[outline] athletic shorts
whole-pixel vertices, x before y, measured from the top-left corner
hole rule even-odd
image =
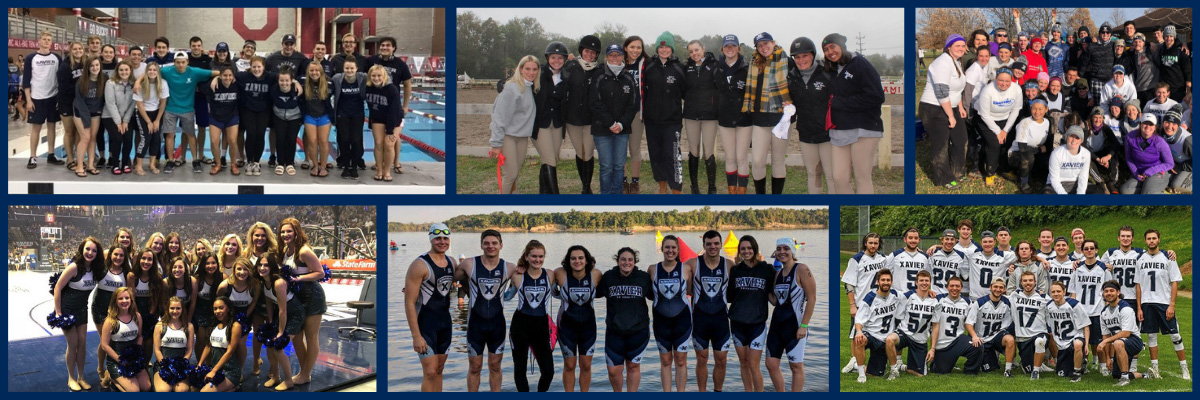
[[[723,312],[718,314],[710,314],[699,311],[694,311],[693,318],[693,330],[692,337],[694,347],[698,350],[708,350],[711,346],[714,351],[728,351],[732,345],[730,329],[730,325],[727,313]]]
[[[1021,366],[1025,373],[1032,373],[1033,368],[1034,359],[1036,351],[1036,347],[1035,342],[1038,337],[1043,338],[1047,340],[1047,346],[1049,346],[1050,338],[1044,333],[1033,336],[1023,342],[1019,341],[1016,343],[1018,356],[1020,359]]]
[[[944,374],[951,373],[956,365],[960,357],[966,358],[967,362],[964,366],[964,373],[974,375],[980,371],[980,360],[982,353],[982,348],[973,346],[970,336],[959,336],[944,349],[936,350],[934,354],[933,365],[931,369],[933,373]]]
[[[440,316],[435,313],[424,313],[418,315],[418,323],[420,334],[425,341],[428,347],[426,352],[417,354],[422,359],[436,355],[443,355],[447,353],[451,343],[452,330],[450,321],[444,315]]]
[[[1073,375],[1074,371],[1074,346],[1070,345],[1065,348],[1059,348],[1056,354],[1056,371],[1058,375],[1068,377]],[[1086,368],[1087,356],[1087,347],[1084,343],[1084,363],[1081,368]],[[1076,342],[1083,343],[1083,338],[1072,338],[1072,344]]]
[[[608,366],[622,366],[625,362],[636,364],[640,364],[650,339],[650,329],[646,328],[638,332],[630,334],[624,334],[618,333],[612,330],[606,330],[605,345],[605,350],[606,362]]]
[[[1117,342],[1114,342],[1114,346],[1123,343],[1126,352],[1131,361],[1138,354],[1143,350],[1144,344],[1139,336],[1131,336],[1126,338],[1117,340]],[[1115,379],[1120,377],[1121,372],[1117,363],[1117,358],[1115,352],[1109,355],[1112,357],[1108,360],[1112,371],[1112,375]]]
[[[579,356],[593,356],[597,337],[597,329],[595,324],[595,320],[586,321],[581,323],[565,318],[560,318],[558,324],[558,331],[557,337],[559,346],[564,358],[571,358]]]
[[[240,120],[239,116],[235,114],[228,122],[221,121],[215,118],[212,118],[207,125],[219,130],[223,130],[227,128],[232,126],[239,125]],[[199,125],[202,126],[207,126],[205,125]]]
[[[1001,369],[1002,365],[999,360],[998,353],[1004,351],[1003,338],[1010,334],[1006,332],[998,333],[991,339],[983,342],[981,360],[982,363],[981,368],[981,372],[988,372]],[[1013,360],[1006,360],[1010,362]]]
[[[53,98],[47,99],[33,99],[34,110],[28,113],[27,122],[31,124],[55,123],[61,121],[61,117],[56,109],[57,100]]]
[[[319,117],[313,117],[306,114],[303,119],[303,124],[314,125],[319,127],[323,126],[327,126],[331,124],[330,117],[327,115],[323,115]]]
[[[74,113],[73,104],[74,97],[73,95],[68,98],[62,98],[58,99],[57,104],[57,110],[58,114],[62,117],[74,117]]]
[[[673,317],[664,317],[657,314],[654,315],[653,323],[654,337],[659,353],[665,353],[670,351],[687,352],[690,350],[690,346],[692,331],[691,313],[686,310]]]
[[[925,358],[928,351],[928,346],[926,342],[918,342],[902,332],[895,332],[899,337],[896,347],[896,353],[899,354],[902,349],[908,348],[906,360],[907,368],[923,375],[927,373]]]
[[[766,350],[768,357],[780,359],[786,354],[789,363],[802,363],[804,358],[807,336],[801,340],[796,338],[798,327],[793,321],[788,321],[791,323],[781,323],[772,325],[769,330],[766,345]]]
[[[886,344],[884,340],[875,337],[869,333],[864,333],[867,342],[865,349],[870,351],[865,367],[867,374],[879,376],[886,372],[887,366],[890,361],[887,359]]]
[[[1088,344],[1093,346],[1099,344],[1103,340],[1101,332],[1103,332],[1100,323],[1100,316],[1091,316],[1090,319]]]
[[[207,100],[206,96],[203,93],[197,92],[194,95],[194,103],[195,121],[196,125],[202,128],[205,127],[210,126],[210,105]]]
[[[1179,334],[1177,318],[1167,318],[1167,304],[1147,303],[1142,304],[1143,319],[1141,326],[1141,332],[1145,334],[1153,334],[1157,333],[1168,334]]]
[[[766,335],[766,322],[754,324],[745,324],[730,320],[731,333],[733,340],[735,346],[748,346],[753,350],[761,350],[765,349]]]
[[[506,322],[503,314],[497,313],[497,315],[491,318],[480,317],[472,312],[468,317],[467,332],[467,336],[468,352],[469,356],[483,356],[485,349],[491,354],[503,354],[505,345],[507,323]]]

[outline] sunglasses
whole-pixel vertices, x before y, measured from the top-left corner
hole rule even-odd
[[[1008,37],[1008,35],[1006,34],[997,34],[996,37]]]
[[[430,234],[435,235],[442,235],[449,236],[451,232],[447,229],[439,229],[437,230],[432,230],[431,229]]]

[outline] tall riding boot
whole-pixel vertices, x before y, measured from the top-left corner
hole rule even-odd
[[[665,181],[658,181],[658,194],[667,194],[668,192],[668,183]]]
[[[560,194],[559,189],[557,174],[557,170],[556,166],[548,166],[549,171],[549,175],[548,182],[550,190],[550,194]]]
[[[715,156],[710,155],[705,161],[705,165],[706,173],[708,180],[708,194],[716,194],[716,165]]]
[[[776,178],[772,177],[772,182],[771,180],[772,186],[772,194],[783,194],[784,188],[786,177],[782,178]]]
[[[726,178],[729,194],[737,194],[737,189],[738,185],[736,172],[732,173],[726,172]]]
[[[582,189],[581,194],[592,194],[591,185],[594,169],[593,171],[594,159],[585,161],[577,157],[576,162],[578,172],[581,179]]]
[[[539,173],[539,194],[550,194],[549,173],[550,166],[546,164],[542,164]]]
[[[762,179],[754,179],[755,190],[755,194],[760,194],[758,195],[766,194],[766,178]]]
[[[689,153],[688,158],[688,165],[689,179],[691,186],[691,194],[700,194],[699,190],[698,181],[698,167],[699,157]]]
[[[738,194],[746,194],[747,192],[748,183],[749,177],[747,176],[741,176],[739,175],[737,180],[738,184]]]

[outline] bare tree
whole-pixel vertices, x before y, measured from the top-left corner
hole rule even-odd
[[[929,49],[941,49],[946,38],[950,35],[956,33],[962,35],[969,40],[970,33],[977,29],[989,30],[986,17],[979,9],[963,8],[923,8],[918,10],[917,22],[918,26],[917,40],[919,47]]]
[[[1126,20],[1126,18],[1124,10],[1120,8],[1113,8],[1108,18],[1109,25],[1115,30],[1119,30],[1119,28]]]

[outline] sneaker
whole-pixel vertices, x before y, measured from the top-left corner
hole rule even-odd
[[[1031,374],[1031,380],[1039,380],[1040,378],[1040,373],[1039,371],[1035,369]]]
[[[859,383],[865,383],[866,381],[867,380],[865,375],[859,375],[856,381]]]
[[[1190,373],[1188,367],[1185,365],[1181,365],[1181,375],[1182,379],[1187,380],[1191,380]]]
[[[61,165],[65,164],[65,162],[57,158],[54,154],[50,154],[48,157],[48,163],[54,165]]]
[[[164,166],[163,172],[169,174],[173,173],[173,168],[174,170],[175,164],[169,161],[165,163],[165,168]]]
[[[278,164],[277,163],[276,157],[273,153],[269,158],[268,164],[270,167],[274,167]]]
[[[274,171],[276,175],[283,175],[285,171],[285,170],[284,166],[280,165],[276,165]]]
[[[348,168],[347,171],[349,171],[349,175],[350,179],[354,180],[358,180],[359,179],[359,175],[358,170],[352,168]]]
[[[1040,368],[1040,371],[1043,372],[1055,372],[1055,369],[1047,365],[1043,364]]]
[[[854,371],[856,366],[856,363],[854,358],[850,358],[852,359],[845,365],[841,371],[844,374],[850,373]]]
[[[944,187],[942,188],[952,191],[956,191],[960,189],[959,182],[955,181],[942,186]]]
[[[1014,376],[1011,369],[1006,369],[1004,372],[1004,376],[1007,378],[1013,378]]]
[[[194,173],[199,173],[201,172],[201,168],[202,162],[198,160],[194,160],[192,163]]]
[[[985,178],[984,177],[985,183],[986,185],[990,187],[995,186],[995,176],[990,176]]]
[[[1082,375],[1080,374],[1073,374],[1070,378],[1070,382],[1075,383],[1080,382],[1082,377]]]
[[[28,162],[27,164],[27,168],[29,169],[33,169],[37,167],[38,161],[37,157],[31,157]]]
[[[246,161],[242,159],[238,159],[240,160],[237,160],[236,165],[239,167],[243,167],[246,165]]]
[[[1124,375],[1120,377],[1116,386],[1125,386],[1129,384],[1130,384],[1130,377]]]
[[[97,165],[104,166],[106,165],[106,158],[102,156],[101,156],[97,158]]]
[[[1146,378],[1157,379],[1161,379],[1162,377],[1158,367],[1151,367],[1146,370],[1145,374],[1144,374]]]
[[[889,373],[886,379],[889,381],[895,380],[899,375],[899,366],[897,365],[891,368]]]
[[[1033,193],[1033,189],[1031,187],[1028,183],[1022,183],[1020,184],[1019,185],[1019,189],[1022,194],[1029,194]]]
[[[340,173],[341,178],[345,179],[349,179],[350,171],[353,171],[350,169],[344,169],[343,167],[341,174]]]
[[[220,159],[221,165],[226,166],[228,165],[228,163],[225,156],[221,156]]]
[[[214,161],[212,158],[204,157],[202,161],[203,164],[209,164],[209,165],[213,164],[213,160]]]

